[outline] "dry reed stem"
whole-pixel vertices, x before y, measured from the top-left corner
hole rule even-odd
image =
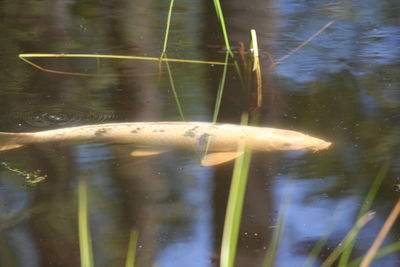
[[[374,242],[368,251],[361,264],[360,263],[360,267],[368,267],[371,263],[377,252],[383,241],[386,237],[400,213],[400,199],[399,199],[388,217]]]
[[[290,51],[289,53],[278,60],[270,67],[273,68],[284,61],[285,60],[302,48],[319,35],[329,27],[336,21],[332,20],[331,20],[305,41],[301,44],[295,48]]]

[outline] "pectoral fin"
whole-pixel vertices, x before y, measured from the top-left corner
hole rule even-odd
[[[130,153],[131,156],[136,157],[142,157],[158,155],[164,153],[171,151],[167,149],[137,149]]]
[[[212,153],[205,155],[201,161],[201,165],[206,166],[213,166],[221,164],[234,160],[243,154],[243,152],[214,152],[216,153]]]

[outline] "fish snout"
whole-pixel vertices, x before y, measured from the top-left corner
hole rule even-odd
[[[333,144],[324,140],[307,135],[303,135],[303,136],[293,143],[295,149],[293,150],[310,150],[315,152],[316,151],[327,149]]]

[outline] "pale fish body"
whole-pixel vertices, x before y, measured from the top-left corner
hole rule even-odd
[[[238,143],[242,141],[256,151],[297,150],[309,150],[316,151],[328,148],[331,143],[299,132],[274,128],[246,126],[230,124],[215,124],[204,122],[138,122],[134,123],[116,123],[81,126],[27,133],[0,133],[0,151],[14,149],[22,146],[40,143],[53,142],[98,142],[127,143],[141,146],[158,148],[167,147],[178,147],[211,151],[236,151]]]

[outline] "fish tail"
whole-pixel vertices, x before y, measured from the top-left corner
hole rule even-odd
[[[26,134],[20,133],[10,133],[0,132],[0,151],[3,151],[15,149],[21,147],[25,145],[25,142],[22,142],[25,137],[26,139]]]

